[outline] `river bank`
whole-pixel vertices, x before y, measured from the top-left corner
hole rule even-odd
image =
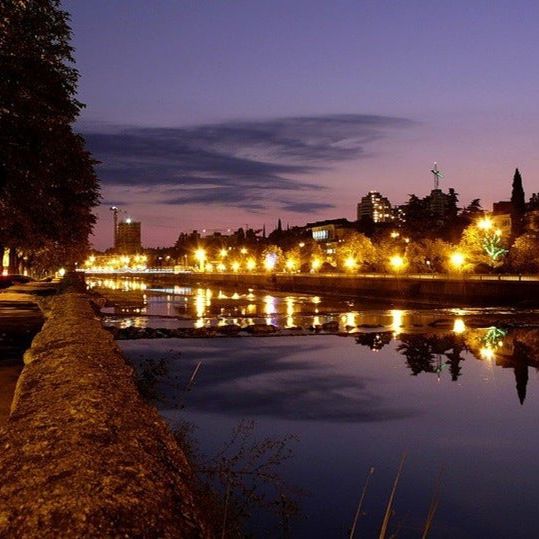
[[[24,357],[25,366],[18,381],[9,419],[0,430],[0,446],[4,449],[0,455],[0,536],[48,537],[69,536],[110,536],[209,537],[210,533],[195,499],[190,465],[169,429],[154,408],[144,402],[134,382],[133,372],[108,332],[103,329],[86,293],[70,290],[48,299],[45,306],[46,322]]]

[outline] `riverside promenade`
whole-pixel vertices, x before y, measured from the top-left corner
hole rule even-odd
[[[39,298],[20,289],[15,293],[8,290],[4,298],[17,302],[17,294],[25,294],[20,300],[38,302],[45,316],[45,323],[24,356],[24,368],[18,381],[10,415],[0,432],[0,537],[46,538],[51,537],[212,537],[194,494],[194,478],[190,465],[167,425],[154,408],[144,402],[135,385],[133,372],[108,332],[103,329],[87,294],[78,287],[68,286],[48,298]]]

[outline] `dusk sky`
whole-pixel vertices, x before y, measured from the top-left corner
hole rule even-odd
[[[515,166],[521,168],[526,196],[539,189],[539,64],[537,60],[539,3],[532,1],[374,1],[268,0],[192,1],[168,0],[66,0],[63,7],[71,13],[77,66],[81,74],[78,98],[87,104],[78,125],[99,165],[103,199],[93,241],[98,249],[112,244],[112,219],[108,207],[114,203],[142,224],[144,246],[172,245],[180,232],[206,228],[210,232],[244,226],[272,229],[280,216],[284,224],[301,225],[314,220],[342,217],[355,219],[357,202],[369,190],[379,190],[395,204],[403,203],[410,192],[425,196],[433,186],[429,170],[435,160],[445,175],[441,188],[455,187],[462,206],[479,197],[487,210],[495,200],[508,199]]]

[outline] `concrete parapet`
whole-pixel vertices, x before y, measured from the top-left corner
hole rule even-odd
[[[103,329],[85,294],[69,292],[53,297],[48,304],[47,320],[25,355],[25,366],[18,383],[10,417],[0,433],[0,537],[211,537],[210,532],[197,506],[193,491],[193,477],[189,464],[166,424],[154,409],[143,401],[135,386],[132,369],[126,362],[110,334]]]
[[[278,273],[274,274],[252,273],[193,273],[177,275],[156,275],[142,278],[156,285],[160,283],[209,284],[228,286],[249,286],[265,289],[320,294],[338,294],[388,303],[420,303],[434,305],[465,306],[539,306],[539,280],[526,277],[520,281],[516,275],[512,280],[505,276],[499,279],[494,276],[476,276],[461,278],[437,275],[410,276],[406,275],[398,276],[381,274],[376,275],[320,274],[294,274]]]

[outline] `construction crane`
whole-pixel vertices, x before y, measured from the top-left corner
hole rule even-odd
[[[116,247],[117,243],[118,219],[118,214],[119,212],[126,213],[128,213],[123,210],[120,210],[117,206],[112,206],[108,209],[113,213],[113,232],[114,248]]]

